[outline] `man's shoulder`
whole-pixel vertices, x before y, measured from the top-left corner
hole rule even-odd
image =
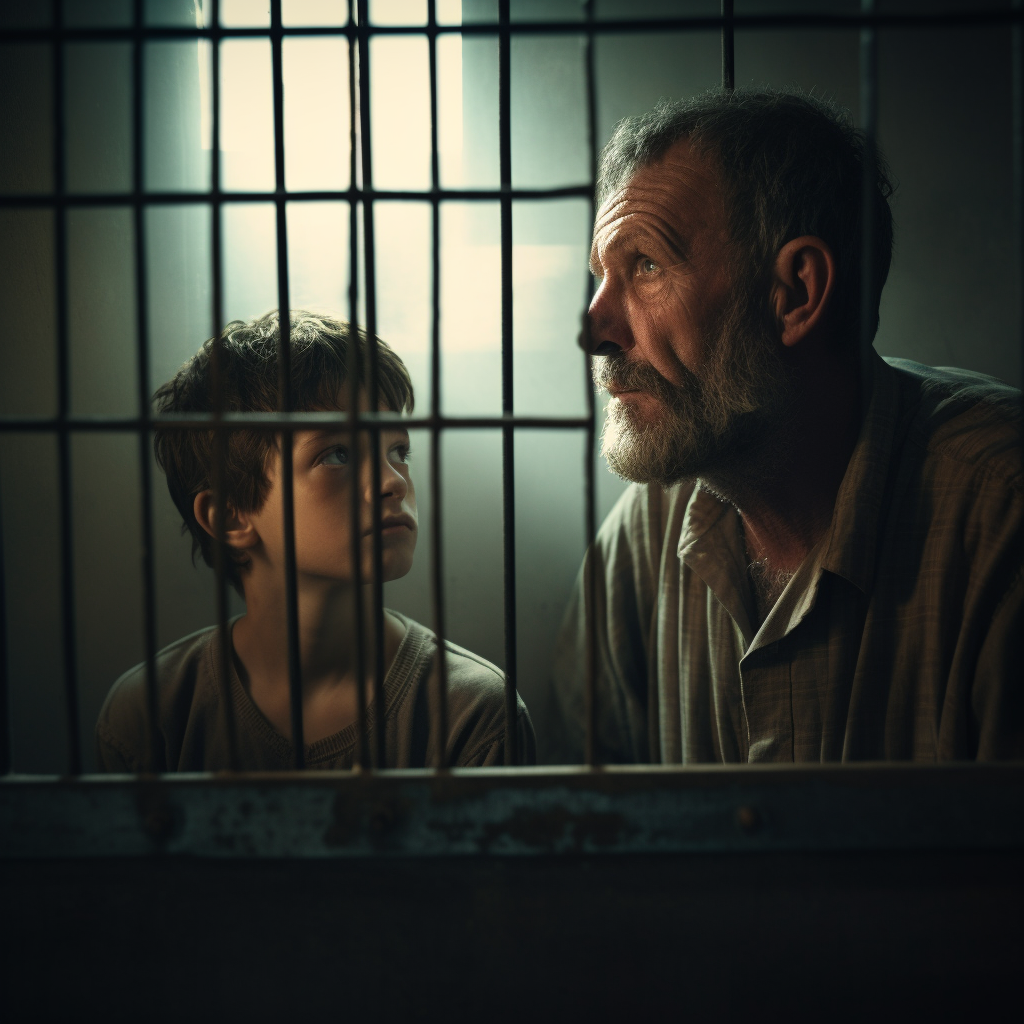
[[[1007,485],[1017,488],[1022,486],[1021,459],[1021,392],[993,377],[978,372],[948,367],[930,367],[907,360],[886,358],[886,362],[897,377],[905,417],[907,441],[926,450],[930,457],[949,464],[950,468],[975,477],[980,473],[1000,479]]]

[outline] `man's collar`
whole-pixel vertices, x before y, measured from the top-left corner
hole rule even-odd
[[[821,567],[846,579],[867,595],[873,586],[881,507],[888,481],[890,461],[899,413],[899,392],[896,372],[876,353],[872,352],[871,367],[871,391],[867,411],[856,443],[838,492],[831,523],[825,538],[821,558]]]
[[[812,554],[821,567],[848,580],[864,593],[869,593],[874,581],[879,517],[889,474],[889,466],[900,406],[897,373],[876,353],[872,353],[870,395],[867,412],[838,492],[830,526]],[[678,555],[694,568],[715,591],[731,590],[724,581],[746,573],[741,529],[737,523],[720,538],[701,540],[727,515],[736,515],[735,510],[702,487],[699,480],[687,504],[677,549]]]

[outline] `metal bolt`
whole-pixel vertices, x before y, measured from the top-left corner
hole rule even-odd
[[[742,831],[748,834],[752,834],[758,831],[761,825],[761,818],[756,808],[748,805],[744,805],[737,808],[735,819],[738,826]]]

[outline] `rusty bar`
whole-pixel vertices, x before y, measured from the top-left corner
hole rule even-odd
[[[70,406],[67,223],[66,209],[54,209],[55,246],[54,250],[57,326],[58,415],[57,423],[59,489],[62,643],[68,771],[72,776],[81,772],[80,715],[79,707],[76,652],[77,644],[74,575],[72,485],[69,418]],[[53,48],[53,169],[55,194],[61,195],[66,189],[66,139],[64,54],[63,45],[55,42]],[[54,28],[59,31],[62,24],[63,8],[59,0],[55,0],[53,7]]]
[[[1019,20],[1012,27],[1011,45],[1012,77],[1012,167],[1013,221],[1018,263],[1018,317],[1020,317],[1019,334],[1021,369],[1024,370],[1024,27]],[[1014,0],[1013,11],[1020,14],[1024,8],[1023,0]],[[1024,396],[1022,396],[1022,414],[1024,414]]]
[[[875,223],[877,164],[878,75],[876,31],[872,25],[861,28],[860,47],[860,113],[864,144],[862,163],[861,252],[860,311],[860,387],[862,415],[866,415],[870,394],[872,347],[876,321],[874,306],[872,302],[876,235]],[[864,14],[874,14],[874,0],[860,0]]]
[[[3,486],[0,478],[0,776],[8,774],[12,768],[11,704],[10,706],[8,631],[3,520]]]
[[[499,0],[499,135],[501,191],[501,314],[502,410],[505,415],[512,415],[514,396],[513,331],[513,232],[511,186],[511,157],[510,0]],[[516,688],[517,676],[515,536],[514,428],[507,423],[502,430],[503,472],[502,480],[503,512],[505,692],[505,764],[518,764],[518,744]]]
[[[312,429],[337,422],[337,414],[318,412],[277,413],[225,413],[219,420],[212,413],[168,414],[144,420],[138,417],[113,417],[91,416],[69,417],[68,424],[72,430],[84,432],[136,432],[142,424],[163,430],[184,430],[205,429],[231,432],[239,428],[273,431],[285,429]],[[411,428],[474,429],[499,429],[509,426],[519,429],[579,429],[586,426],[586,417],[494,416],[435,417],[428,415],[410,417],[401,422]],[[59,421],[53,418],[0,417],[0,430],[15,433],[52,433],[59,427]],[[369,424],[380,417],[370,413],[361,413],[362,430],[369,430]]]
[[[374,764],[377,769],[385,768],[385,706],[384,685],[385,673],[383,587],[383,540],[381,532],[381,435],[379,426],[372,424],[369,433],[369,455],[371,466],[372,508],[372,577],[374,656]],[[379,404],[378,354],[376,344],[375,238],[372,199],[363,198],[363,230],[367,351],[367,403],[370,411],[377,411]],[[362,183],[367,188],[372,184],[369,32],[365,31],[369,23],[368,0],[359,0],[359,99]]]
[[[0,194],[0,208],[60,208],[68,206],[94,207],[101,206],[132,205],[138,198],[133,191],[110,193],[73,193],[63,196],[47,194]],[[347,201],[364,199],[432,202],[435,194],[431,191],[360,189],[317,190],[286,192],[288,200],[316,202],[339,200]],[[588,186],[580,185],[546,189],[519,188],[508,191],[513,199],[556,199],[584,197],[588,194]],[[439,189],[436,197],[442,200],[499,201],[506,193],[498,189]],[[280,195],[275,191],[241,191],[221,192],[213,193],[221,203],[273,201]],[[195,204],[197,192],[162,191],[146,193],[145,200],[150,205]]]
[[[434,715],[431,723],[436,733],[437,769],[447,768],[446,754],[448,731],[447,696],[446,630],[445,624],[441,461],[441,429],[436,421],[431,430],[430,482],[431,486],[431,577],[435,632],[437,643],[436,691],[433,695]],[[437,197],[440,186],[438,136],[438,100],[436,34],[436,0],[428,0],[429,59],[431,137],[432,231],[431,264],[432,268],[431,359],[431,415],[437,422],[441,415],[440,292],[440,201]]]
[[[229,767],[233,772],[239,769],[236,727],[231,685],[232,665],[232,648],[228,620],[228,596],[225,572],[227,503],[225,466],[227,462],[230,436],[226,430],[217,430],[214,434],[211,484],[215,493],[216,511],[214,557],[218,641],[218,681],[224,712],[224,733]],[[211,277],[213,336],[211,356],[211,404],[216,420],[222,419],[225,402],[222,372],[223,350],[223,290],[222,263],[223,259],[221,205],[217,196],[220,185],[220,85],[219,36],[215,33],[210,39],[211,111],[211,146],[210,181],[212,190],[210,203],[211,229]],[[219,27],[219,0],[210,0],[209,16],[214,28]]]
[[[348,376],[349,385],[348,416],[351,459],[350,516],[350,536],[354,606],[355,666],[357,694],[357,725],[359,737],[359,766],[365,771],[372,766],[368,731],[365,640],[365,613],[362,565],[361,498],[358,485],[361,469],[361,448],[358,431],[360,420],[359,406],[363,371],[358,328],[358,267],[359,263],[357,177],[357,110],[356,103],[358,76],[356,71],[357,49],[354,4],[350,3],[348,27],[349,115],[350,136],[349,243],[349,314],[350,332]]]
[[[170,776],[157,786],[129,785],[129,776],[94,776],[72,780],[18,775],[0,780],[0,859],[80,857],[195,858],[237,863],[262,859],[343,860],[354,857],[465,858],[548,857],[572,859],[647,854],[872,851],[1024,850],[1024,816],[1013,811],[1024,804],[1024,769],[1019,763],[920,765],[908,763],[665,767],[609,766],[597,773],[584,768],[407,770],[368,774],[338,772],[280,773],[234,776]],[[157,790],[172,828],[155,835],[139,812],[140,798]]]
[[[148,291],[145,253],[144,152],[144,118],[143,85],[144,81],[143,0],[134,0],[134,25],[137,31],[132,47],[133,189],[136,199],[133,209],[134,218],[137,331],[137,381],[140,416],[139,430],[143,600],[143,613],[146,677],[146,704],[149,745],[148,765],[151,770],[157,769],[160,738],[158,715],[158,685],[156,673],[156,627],[152,481],[152,465],[150,447],[151,390],[149,364]]]
[[[274,102],[275,178],[278,195],[275,201],[276,219],[278,305],[279,311],[278,367],[279,408],[283,412],[292,411],[289,295],[284,147],[281,0],[271,0],[271,32]],[[281,431],[281,474],[282,482],[285,586],[291,725],[295,770],[305,768],[305,750],[302,715],[302,692],[294,520],[293,433],[290,428]]]
[[[592,768],[597,766],[596,740],[597,724],[597,695],[596,576],[592,570],[585,574],[586,598],[586,651],[584,707],[585,725],[584,762]],[[584,363],[587,424],[584,434],[585,443],[584,464],[585,498],[585,541],[587,554],[592,550],[596,534],[595,443],[596,437],[596,404],[592,373],[592,359],[589,348],[585,348]],[[594,2],[589,0],[585,7],[587,34],[585,39],[584,64],[586,81],[589,170],[591,187],[590,200],[590,224],[596,221],[596,189],[598,168],[596,79],[594,61]],[[588,272],[586,279],[585,302],[582,319],[584,334],[588,329],[588,308],[593,295],[593,276]]]
[[[735,72],[734,49],[735,36],[734,31],[734,5],[733,0],[721,0],[721,14],[722,20],[721,37],[722,59],[722,87],[727,92],[732,92],[735,87]]]
[[[1010,25],[1020,22],[1020,12],[992,7],[988,9],[923,12],[877,12],[870,15],[838,12],[775,13],[771,12],[736,14],[733,19],[735,25],[745,29],[763,29],[814,28],[836,30],[857,29],[866,25],[890,28],[965,28]],[[669,31],[719,31],[724,23],[720,14],[639,18],[608,18],[596,23],[595,32],[604,35]],[[139,33],[123,28],[65,28],[56,33],[62,42],[81,41],[129,41],[138,37],[154,40],[192,39],[210,37],[210,29],[169,26],[152,26]],[[552,21],[517,21],[514,30],[517,35],[579,35],[579,20]],[[0,30],[0,42],[52,42],[55,34],[52,29],[30,28],[8,28]],[[452,27],[437,27],[436,33],[477,37],[496,34],[493,22]],[[380,25],[367,30],[367,36],[424,35],[428,31],[421,25]],[[339,28],[331,26],[297,26],[281,29],[281,37],[339,35]],[[266,28],[233,27],[222,30],[223,38],[266,38]]]

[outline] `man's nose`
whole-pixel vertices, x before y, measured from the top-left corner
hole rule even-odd
[[[633,338],[626,319],[621,296],[617,288],[605,277],[592,299],[584,321],[579,343],[583,350],[595,356],[607,356],[627,351],[633,347]]]

